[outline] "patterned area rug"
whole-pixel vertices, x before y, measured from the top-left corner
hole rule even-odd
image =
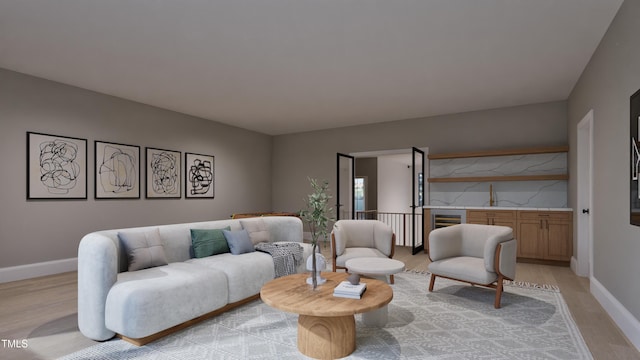
[[[569,312],[560,292],[552,287],[544,287],[520,283],[510,284],[505,287],[501,309],[493,309],[495,291],[438,278],[434,292],[428,293],[428,274],[406,273],[397,274],[393,288],[395,297],[389,305],[389,323],[382,328],[367,327],[361,322],[360,315],[356,315],[357,350],[346,359],[593,359]],[[61,358],[65,360],[96,359],[306,359],[296,350],[297,316],[274,309],[258,300],[142,347],[137,347],[119,339],[110,340]]]

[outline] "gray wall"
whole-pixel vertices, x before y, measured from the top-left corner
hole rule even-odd
[[[594,157],[593,202],[591,212],[591,220],[593,224],[594,254],[593,272],[595,277],[636,319],[640,317],[640,284],[636,278],[640,271],[640,227],[629,225],[629,177],[630,172],[629,111],[629,97],[640,88],[640,21],[640,0],[627,1],[622,5],[617,15],[570,96],[568,103],[570,156],[570,172],[575,174],[577,170],[577,159],[575,151],[577,147],[577,125],[590,109],[594,109]],[[576,179],[572,178],[569,185],[570,192],[569,197],[571,206],[577,206]]]
[[[411,147],[428,148],[430,153],[435,153],[544,146],[567,145],[567,122],[566,101],[556,102],[448,115],[419,119],[407,120],[302,133],[276,136],[273,145],[273,200],[274,210],[283,211],[292,211],[303,207],[303,199],[310,189],[306,176],[330,180],[331,188],[335,195],[336,171],[336,152],[349,153],[384,150],[407,149]]]
[[[78,243],[83,235],[93,230],[228,218],[233,212],[265,211],[271,210],[271,151],[272,137],[72,87],[0,69],[0,142],[2,178],[0,189],[0,268],[76,257]],[[152,200],[144,199],[144,185],[139,200],[95,200],[93,195],[94,183],[93,140],[115,142],[141,146],[142,155],[146,146],[181,151],[215,155],[215,200],[196,199]],[[26,201],[26,134],[27,130],[88,139],[88,199],[69,201]]]
[[[557,102],[441,116],[272,137],[56,83],[0,69],[0,148],[6,156],[1,158],[0,165],[5,170],[0,195],[3,205],[0,209],[0,268],[76,257],[79,239],[92,230],[224,218],[235,212],[270,211],[297,211],[304,206],[304,199],[310,190],[306,176],[329,180],[335,192],[336,151],[343,153],[427,147],[434,153],[456,151],[562,145],[567,143],[566,102]],[[149,147],[216,155],[216,198],[212,200],[138,200],[93,200],[93,163],[89,162],[88,200],[66,201],[26,201],[26,133],[31,131],[86,138],[89,142],[88,157],[93,159],[93,140],[102,140]]]

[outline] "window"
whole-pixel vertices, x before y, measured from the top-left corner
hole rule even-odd
[[[366,191],[366,182],[364,177],[356,177],[354,186],[355,202],[355,211],[366,211],[366,201],[365,203],[366,195],[365,197]]]

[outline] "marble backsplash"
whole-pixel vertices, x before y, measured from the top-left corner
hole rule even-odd
[[[490,199],[489,188],[493,184],[494,200],[494,206],[511,207],[531,207],[560,208],[567,207],[567,192],[568,182],[564,180],[543,180],[539,181],[505,181],[483,182],[438,182],[429,184],[429,204],[433,206],[489,206]],[[562,174],[567,174],[567,153],[551,153],[549,154],[536,154],[505,156],[479,157],[433,160],[429,164],[430,177],[443,177],[448,178],[459,177]]]
[[[526,175],[566,174],[567,170],[567,153],[552,153],[550,154],[539,154],[485,157],[480,157],[462,158],[438,160],[431,160],[429,164],[430,177],[454,177],[487,176]]]
[[[494,206],[507,207],[561,208],[568,207],[567,196],[567,180],[555,181],[521,181],[493,182],[494,200]],[[429,204],[433,206],[490,206],[489,183],[485,182],[466,183],[430,183],[429,188]]]

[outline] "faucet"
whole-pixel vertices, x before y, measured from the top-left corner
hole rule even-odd
[[[492,207],[496,204],[493,203],[495,202],[494,198],[493,187],[491,183],[489,187],[489,192],[490,198],[489,203],[490,207]]]

